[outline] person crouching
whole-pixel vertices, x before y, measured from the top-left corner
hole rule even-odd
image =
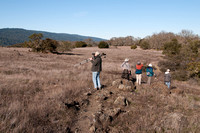
[[[123,68],[122,76],[121,77],[128,80],[130,79],[131,71],[129,63],[129,59],[127,57],[121,65],[122,70]]]

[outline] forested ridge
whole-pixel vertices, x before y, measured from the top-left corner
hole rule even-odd
[[[50,38],[55,40],[72,41],[82,41],[88,38],[90,38],[95,41],[100,41],[105,39],[97,38],[98,37],[83,36],[74,34],[58,33],[54,33],[42,31],[28,30],[16,28],[3,28],[5,29],[0,29],[0,45],[3,46],[11,45],[26,42],[24,41],[29,41],[29,36],[35,33],[42,33],[44,38]]]

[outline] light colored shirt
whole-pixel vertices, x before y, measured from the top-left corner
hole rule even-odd
[[[127,62],[123,62],[121,65],[121,67],[124,69],[122,70],[126,69],[131,70],[130,67],[129,63]]]

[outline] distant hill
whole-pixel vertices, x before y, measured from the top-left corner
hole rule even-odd
[[[29,40],[29,36],[35,33],[42,33],[44,37],[42,38],[50,38],[55,40],[72,41],[82,41],[88,38],[90,38],[95,41],[100,41],[105,40],[105,39],[94,37],[87,36],[83,36],[75,34],[58,33],[54,33],[42,31],[28,30],[17,28],[2,28],[4,29],[0,29],[0,46],[6,46],[15,44],[22,43]]]

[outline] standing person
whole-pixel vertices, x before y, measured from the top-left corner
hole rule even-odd
[[[131,71],[129,63],[129,59],[127,57],[121,65],[122,70],[123,68],[122,76],[121,77],[125,79],[129,80],[131,73]]]
[[[170,89],[171,82],[171,78],[170,69],[166,69],[168,70],[165,72],[164,78],[165,86],[166,84],[169,89]]]
[[[148,77],[147,84],[150,85],[151,83],[151,79],[153,75],[154,77],[153,67],[152,69],[152,64],[149,64],[147,68],[146,69],[146,73]]]
[[[142,62],[137,62],[135,74],[136,74],[136,83],[140,85],[141,85],[142,71],[143,64],[140,63]]]
[[[93,58],[90,58],[90,59],[92,63],[92,70],[91,68],[92,72],[92,77],[94,85],[94,89],[96,90],[101,89],[100,78],[100,73],[102,70],[102,60],[99,52],[95,52],[95,54]]]

